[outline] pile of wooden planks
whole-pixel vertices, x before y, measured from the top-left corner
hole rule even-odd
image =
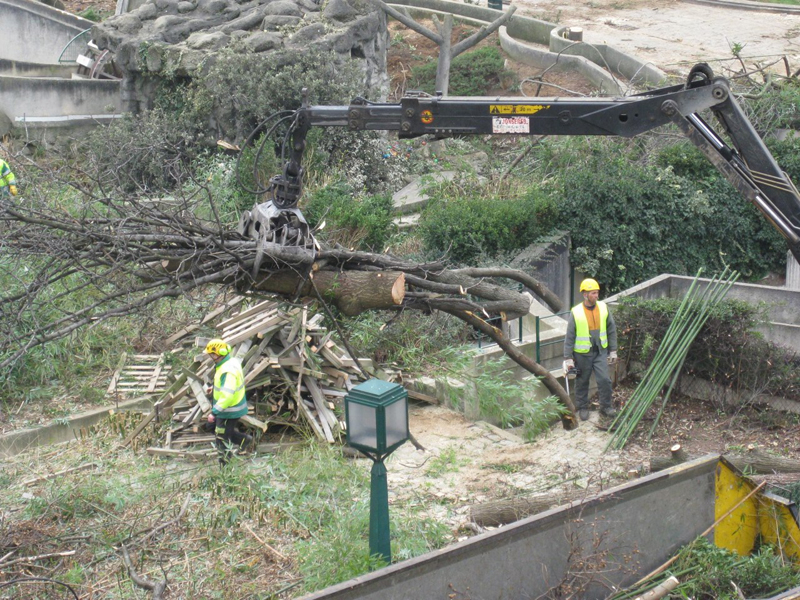
[[[345,428],[343,406],[344,395],[364,378],[354,361],[334,340],[332,334],[321,323],[324,316],[312,313],[308,306],[287,307],[271,300],[240,309],[240,313],[216,323],[217,335],[231,345],[233,354],[242,361],[250,413],[241,420],[245,426],[264,433],[270,423],[294,427],[307,426],[320,439],[330,443],[337,441]],[[170,419],[171,424],[162,447],[147,448],[151,454],[189,457],[212,455],[214,435],[204,424],[211,409],[210,392],[213,383],[214,365],[208,356],[202,353],[196,356],[192,365],[175,370],[176,378],[158,398],[151,413],[129,434],[124,443],[129,444],[153,420]],[[371,360],[359,359],[362,368],[371,375],[376,375]],[[195,346],[202,349],[210,338],[195,338]]]

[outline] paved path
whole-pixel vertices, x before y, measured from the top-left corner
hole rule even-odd
[[[708,62],[720,75],[726,75],[725,68],[740,67],[732,56],[731,45],[742,45],[741,55],[750,66],[756,62],[765,64],[786,55],[792,73],[800,69],[800,12],[775,13],[691,3],[677,0],[599,0],[565,3],[560,0],[514,0],[522,14],[571,26],[584,27],[584,41],[591,43],[605,43],[646,60],[669,72],[684,74],[697,62]],[[781,62],[779,72],[785,73],[785,65]]]

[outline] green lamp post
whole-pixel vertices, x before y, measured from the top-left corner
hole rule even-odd
[[[370,556],[376,555],[391,564],[390,532],[387,475],[384,459],[409,438],[408,415],[408,394],[402,386],[376,379],[371,379],[354,387],[345,397],[345,414],[348,445],[361,451],[373,461],[371,475],[369,543]]]

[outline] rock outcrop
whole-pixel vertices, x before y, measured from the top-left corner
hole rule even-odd
[[[116,64],[124,74],[123,97],[127,108],[134,112],[148,106],[152,98],[152,87],[142,84],[144,74],[150,80],[162,76],[191,78],[199,76],[213,61],[214,54],[225,48],[241,53],[286,52],[306,52],[310,49],[332,52],[337,60],[357,60],[363,69],[365,88],[384,98],[388,87],[386,60],[388,37],[384,12],[375,9],[367,0],[327,0],[322,6],[311,0],[150,0],[131,12],[111,18],[93,28],[93,40],[102,49],[112,50]]]

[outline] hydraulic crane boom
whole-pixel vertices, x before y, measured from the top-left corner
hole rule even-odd
[[[302,169],[301,162],[308,130],[312,127],[344,127],[358,131],[374,130],[397,131],[400,138],[411,138],[426,135],[441,137],[460,135],[605,135],[632,137],[670,123],[675,123],[740,193],[753,203],[786,239],[795,258],[800,262],[800,193],[778,165],[732,95],[727,79],[714,77],[708,65],[700,64],[691,70],[686,83],[619,98],[542,98],[433,97],[426,95],[408,95],[396,103],[374,103],[358,98],[348,106],[303,106],[295,113],[290,133],[288,159],[283,173],[271,179],[271,206],[259,205],[240,223],[241,231],[263,236],[265,229],[276,231],[285,225],[285,219],[275,219],[281,211],[287,211],[296,228],[306,224],[295,208],[301,192]],[[725,129],[734,146],[729,145],[698,113],[709,108]],[[269,241],[287,240],[285,232],[279,236],[268,233]]]

